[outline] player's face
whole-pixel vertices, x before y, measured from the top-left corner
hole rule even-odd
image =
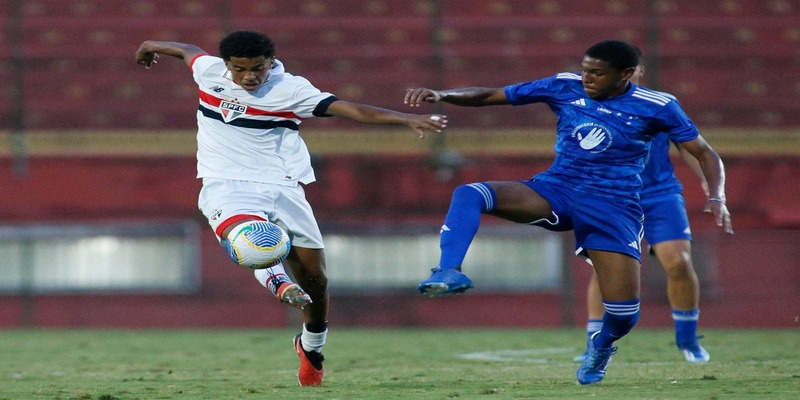
[[[231,57],[226,63],[227,69],[231,72],[233,81],[246,90],[251,91],[258,89],[266,80],[273,62],[273,57],[267,58],[263,56],[253,58]]]
[[[612,67],[605,61],[587,56],[584,56],[582,63],[582,81],[584,89],[588,96],[593,99],[599,100],[620,95],[624,93],[627,88],[628,82],[636,68],[630,68],[623,70],[619,70]]]

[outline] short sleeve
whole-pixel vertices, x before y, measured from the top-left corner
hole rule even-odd
[[[324,110],[335,99],[334,95],[330,93],[321,91],[304,78],[300,77],[293,77],[295,89],[292,96],[292,109],[294,113],[303,118],[309,118],[317,116],[327,116],[320,112],[320,104],[324,104]]]
[[[556,90],[557,82],[556,76],[555,76],[532,81],[506,86],[505,91],[506,97],[511,105],[521,105],[541,102],[545,102],[552,97]]]
[[[672,142],[679,143],[693,140],[699,136],[699,130],[693,122],[685,112],[677,101],[670,101],[656,118],[656,122],[658,126],[658,130],[667,134]]]

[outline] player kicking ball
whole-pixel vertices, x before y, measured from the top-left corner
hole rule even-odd
[[[219,45],[219,56],[214,56],[191,44],[147,40],[136,51],[136,62],[149,69],[156,64],[160,54],[175,57],[185,62],[199,88],[199,102],[197,114],[197,177],[203,179],[198,204],[220,242],[238,264],[254,269],[236,253],[241,224],[257,225],[254,230],[276,232],[272,224],[285,231],[290,241],[290,248],[282,263],[272,265],[268,262],[254,271],[256,278],[283,302],[302,309],[304,322],[301,333],[294,338],[293,345],[300,359],[298,379],[301,386],[319,386],[324,376],[322,350],[327,338],[329,297],[323,240],[311,207],[305,198],[303,186],[316,181],[308,150],[299,133],[299,124],[307,118],[339,116],[363,123],[406,125],[422,139],[427,131],[440,132],[448,122],[444,115],[415,115],[341,100],[332,94],[321,91],[304,78],[287,73],[282,62],[275,58],[275,47],[269,36],[253,31],[235,31],[223,38]],[[269,252],[263,259],[274,258],[279,235],[270,236],[253,233],[249,239],[257,243],[256,248]],[[287,265],[297,283],[292,281],[282,265]]]
[[[561,73],[542,79],[497,88],[471,87],[451,90],[409,89],[404,101],[411,106],[441,101],[460,106],[521,105],[544,102],[558,117],[555,160],[549,169],[527,180],[478,182],[456,188],[440,234],[441,262],[417,288],[424,294],[435,296],[468,290],[473,284],[461,271],[462,262],[479,227],[482,214],[490,214],[514,222],[535,225],[554,231],[573,230],[577,253],[590,259],[596,273],[605,312],[600,330],[587,340],[587,357],[576,372],[578,382],[584,385],[600,383],[604,378],[611,356],[617,349],[613,344],[632,330],[640,317],[640,245],[643,229],[643,212],[639,203],[640,177],[649,149],[649,144],[657,134],[662,133],[698,160],[708,183],[710,197],[705,206],[724,230],[732,231],[729,213],[725,205],[725,173],[721,159],[699,134],[699,130],[674,99],[630,82],[639,62],[639,50],[627,42],[608,40],[592,45],[583,55],[581,73]]]

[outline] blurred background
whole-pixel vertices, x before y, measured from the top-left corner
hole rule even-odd
[[[567,71],[577,72],[584,49],[603,39],[622,39],[638,45],[646,55],[647,86],[676,95],[709,142],[721,153],[728,171],[728,201],[737,234],[723,236],[703,209],[704,197],[697,178],[675,157],[694,231],[695,264],[702,283],[702,327],[797,327],[800,316],[800,129],[800,1],[796,0],[406,0],[279,1],[263,0],[6,0],[0,7],[0,263],[0,327],[281,327],[299,322],[299,313],[278,303],[247,271],[228,260],[195,204],[200,185],[195,176],[197,89],[184,62],[165,57],[150,71],[134,63],[134,51],[146,39],[188,42],[216,55],[218,41],[229,31],[248,28],[266,33],[276,42],[277,56],[289,71],[346,100],[403,110],[403,94],[410,87],[502,86]],[[331,323],[337,326],[583,326],[589,266],[572,255],[572,236],[486,218],[464,267],[478,286],[466,296],[432,300],[416,295],[415,286],[438,261],[438,231],[455,186],[475,181],[525,179],[549,167],[556,121],[545,105],[472,109],[434,104],[413,112],[440,112],[450,116],[447,132],[420,140],[408,129],[378,128],[332,118],[305,121],[302,132],[311,150],[318,181],[305,189],[325,235],[332,294]],[[671,326],[663,273],[654,257],[644,257],[642,326]]]

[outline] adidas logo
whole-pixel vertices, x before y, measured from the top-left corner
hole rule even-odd
[[[440,230],[440,233],[442,233],[446,231],[450,231],[450,228],[445,225],[443,225]]]
[[[586,106],[586,104],[585,99],[582,98],[571,102],[570,104],[580,106]]]
[[[636,241],[633,241],[628,244],[628,246],[635,249],[640,250],[639,245],[640,244]]]

